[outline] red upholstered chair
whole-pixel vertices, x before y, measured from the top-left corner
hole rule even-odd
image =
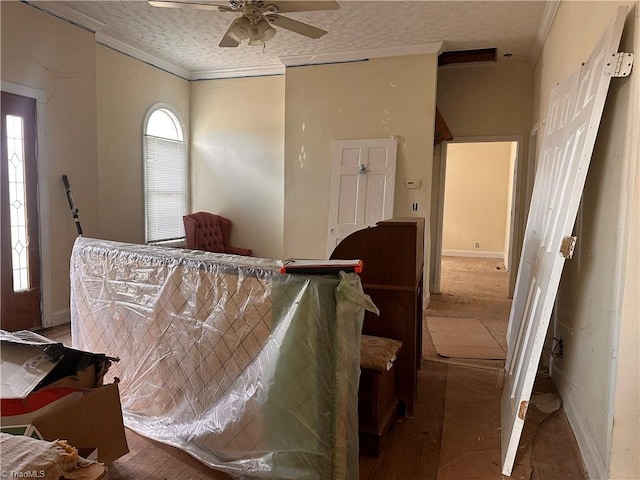
[[[183,220],[187,244],[187,248],[215,252],[251,256],[253,250],[244,248],[234,247],[230,246],[230,235],[232,223],[229,219],[207,212],[197,212],[195,213],[183,216]]]

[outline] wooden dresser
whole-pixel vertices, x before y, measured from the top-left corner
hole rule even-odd
[[[331,259],[363,259],[363,271],[360,275],[365,293],[369,295],[380,311],[379,316],[366,311],[364,322],[363,334],[400,340],[402,344],[396,363],[396,392],[399,402],[400,414],[413,415],[417,389],[417,371],[420,366],[422,350],[423,280],[424,248],[424,218],[396,218],[379,222],[373,227],[355,232],[341,241],[332,252]]]

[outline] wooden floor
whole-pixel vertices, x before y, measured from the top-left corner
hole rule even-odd
[[[360,479],[365,480],[488,480],[514,478],[521,480],[582,480],[587,478],[574,438],[562,409],[540,419],[526,420],[530,444],[523,464],[531,467],[515,469],[513,477],[503,477],[500,473],[499,421],[499,386],[491,375],[496,376],[501,367],[495,368],[495,363],[470,365],[462,361],[432,357],[424,360],[418,375],[418,395],[414,417],[401,419],[387,435],[380,458],[360,456]],[[209,468],[182,451],[145,438],[127,429],[130,452],[109,466],[109,480],[231,479],[228,475]],[[474,294],[484,311],[491,308],[490,296],[474,290],[469,296],[459,285],[448,291],[443,281],[443,294],[436,297],[432,303],[440,306],[439,315],[448,308],[451,315],[456,315],[455,307],[474,310]],[[455,419],[483,419],[494,433],[481,436],[471,428],[454,429]],[[68,325],[44,331],[45,336],[68,343],[70,336]],[[459,278],[466,268],[471,270],[482,267],[453,264],[448,267],[458,272],[453,274]],[[505,312],[505,294],[496,296],[495,311]],[[466,462],[455,450],[464,445]],[[488,262],[489,274],[495,275],[493,262]],[[480,275],[475,275],[475,281],[487,283]],[[446,267],[443,261],[443,279],[447,278]],[[428,331],[424,339],[429,353]],[[485,383],[477,388],[472,383],[476,381]],[[483,380],[484,373],[489,375],[490,381]]]

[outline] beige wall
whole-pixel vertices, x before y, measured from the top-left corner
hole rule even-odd
[[[149,109],[156,103],[167,103],[173,107],[184,124],[186,141],[189,142],[189,82],[105,47],[96,45],[97,87],[97,104],[99,192],[99,230],[96,236],[105,239],[136,243],[145,243],[143,163],[142,140],[144,119]]]
[[[95,43],[93,34],[37,10],[20,2],[1,2],[1,78],[3,82],[10,82],[43,92],[45,117],[37,119],[39,132],[47,137],[39,156],[39,182],[41,234],[43,297],[43,320],[45,325],[69,321],[69,262],[72,245],[76,237],[76,230],[69,209],[61,176],[67,174],[71,183],[74,199],[80,210],[81,224],[87,236],[99,235],[98,176],[96,141],[97,136]]]
[[[284,76],[264,77],[192,82],[191,86],[192,96],[191,105],[192,145],[191,149],[193,197],[192,211],[205,210],[215,212],[231,219],[233,223],[232,242],[235,246],[252,248],[254,255],[269,258],[283,258],[284,161]]]
[[[640,157],[640,144],[637,139],[640,125],[636,122],[635,132],[636,150],[636,180],[630,207],[627,215],[629,222],[628,255],[626,263],[622,267],[626,270],[623,295],[624,299],[621,313],[620,342],[618,354],[617,377],[615,385],[614,412],[610,467],[610,479],[640,479],[640,402],[638,398],[640,390],[640,293],[640,225],[640,182],[638,178],[638,157]],[[637,91],[633,102],[640,111],[640,97]],[[640,43],[637,36],[635,51],[640,51]]]
[[[438,107],[454,138],[459,137],[509,135],[528,135],[531,128],[531,114],[532,68],[528,64],[506,61],[493,64],[482,64],[466,66],[450,66],[438,68],[438,88],[437,97]]]
[[[394,216],[413,216],[428,217],[430,206],[436,77],[436,55],[419,55],[376,59],[364,62],[287,68],[285,108],[285,167],[284,248],[285,256],[324,258],[326,249],[332,163],[335,139],[381,138],[396,135],[399,140],[396,175]],[[422,180],[422,188],[413,190],[405,189],[404,182],[408,177]],[[411,202],[419,202],[419,212],[411,212]]]
[[[639,429],[640,402],[638,372],[640,345],[638,334],[638,261],[637,224],[640,211],[637,198],[638,172],[638,96],[640,81],[635,71],[629,78],[612,80],[584,192],[576,229],[578,244],[573,259],[566,262],[556,303],[556,315],[552,326],[555,337],[563,339],[563,356],[553,361],[553,379],[561,395],[591,478],[640,479],[638,454],[640,450]],[[616,12],[619,2],[562,2],[535,69],[536,100],[533,121],[544,120],[549,96],[553,86],[578,69]],[[638,51],[637,3],[636,10],[628,16],[622,51]]]
[[[438,84],[437,101],[438,107],[455,139],[462,137],[490,137],[521,137],[522,144],[520,152],[527,152],[527,141],[531,130],[533,74],[531,65],[508,60],[502,60],[494,64],[463,65],[442,67],[438,69]],[[523,154],[518,157],[517,170],[517,183],[514,187],[515,191],[515,207],[512,261],[519,258],[526,221],[526,192],[531,190],[526,188],[527,171],[531,169],[535,159],[529,159]],[[510,278],[510,292],[514,289],[517,265],[512,265],[510,269],[513,273]],[[434,224],[436,217],[432,217],[432,232],[436,232]]]
[[[507,223],[510,180],[512,176],[510,168],[512,147],[511,142],[479,142],[474,143],[450,143],[447,148],[443,234],[443,255],[480,256],[502,258],[508,246],[505,242]]]

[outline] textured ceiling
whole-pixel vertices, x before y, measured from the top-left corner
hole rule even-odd
[[[111,46],[126,46],[177,67],[193,76],[194,72],[208,72],[220,70],[282,65],[280,56],[332,54],[423,45],[432,42],[444,42],[443,50],[454,50],[497,47],[499,61],[530,61],[547,1],[339,1],[340,10],[284,14],[289,17],[327,30],[328,34],[316,41],[277,27],[277,35],[263,46],[248,46],[246,42],[235,48],[221,48],[217,45],[230,23],[239,13],[151,7],[144,1],[56,1],[36,2],[41,7],[67,17],[72,13],[83,14],[73,20],[97,30],[97,40]],[[84,21],[85,17],[96,20],[99,24]]]

